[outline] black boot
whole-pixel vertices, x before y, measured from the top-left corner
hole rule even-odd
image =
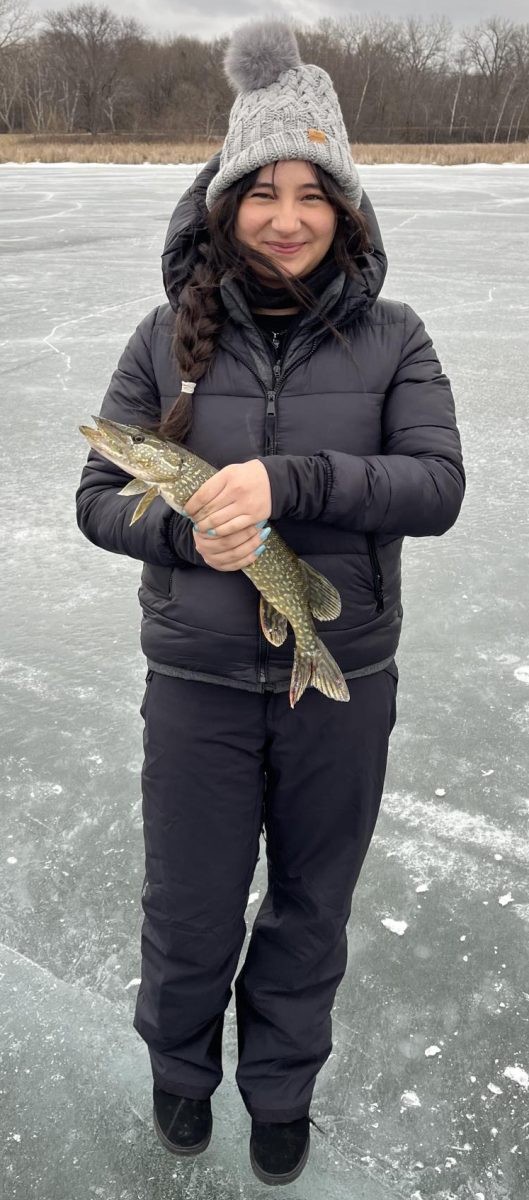
[[[212,1131],[211,1099],[193,1099],[166,1092],[153,1084],[153,1110],[154,1128],[164,1147],[175,1154],[188,1155],[195,1155],[205,1150],[209,1143]]]
[[[252,1118],[252,1130],[250,1142],[250,1160],[254,1173],[263,1182],[274,1185],[287,1184],[294,1181],[302,1172],[309,1156],[310,1140],[309,1119],[308,1115],[287,1123],[278,1123],[260,1122]]]

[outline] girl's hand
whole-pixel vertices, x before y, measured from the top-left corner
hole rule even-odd
[[[185,511],[193,520],[200,534],[207,534],[207,530],[214,529],[217,539],[245,532],[245,541],[248,541],[248,527],[269,518],[271,514],[272,498],[268,473],[263,463],[255,459],[244,463],[227,465],[203,484],[186,503]],[[206,537],[206,542],[212,542],[216,538]],[[225,543],[223,550],[228,548]],[[202,555],[202,550],[197,546]]]
[[[255,552],[258,547],[266,545],[266,541],[260,538],[261,531],[256,529],[254,524],[241,529],[238,533],[215,538],[193,531],[196,549],[209,566],[221,571],[236,571],[253,564],[257,560]]]

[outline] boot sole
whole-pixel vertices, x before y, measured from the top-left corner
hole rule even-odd
[[[308,1139],[305,1149],[301,1158],[295,1168],[288,1173],[279,1175],[271,1174],[264,1171],[255,1160],[253,1153],[252,1143],[250,1141],[250,1161],[254,1173],[260,1181],[272,1185],[276,1185],[289,1184],[299,1177],[305,1166],[309,1157],[310,1145],[310,1139]]]
[[[155,1109],[153,1107],[153,1120],[155,1132],[163,1146],[173,1154],[184,1156],[192,1156],[197,1155],[206,1150],[210,1142],[212,1134],[212,1124],[206,1137],[201,1142],[191,1146],[179,1146],[168,1139],[163,1132],[158,1122]]]

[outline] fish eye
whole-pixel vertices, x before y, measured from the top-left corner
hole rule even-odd
[[[132,435],[131,439],[133,443],[141,443],[145,441],[145,436],[140,434],[136,435]]]

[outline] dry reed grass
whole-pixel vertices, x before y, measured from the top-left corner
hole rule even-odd
[[[93,139],[88,135],[75,135],[70,138],[42,140],[29,135],[15,135],[5,134],[0,136],[0,163],[59,163],[156,164],[199,163],[206,162],[221,146],[220,141],[184,143],[165,141],[143,141],[126,140],[122,137]],[[351,148],[355,162],[366,165],[396,163],[451,165],[474,163],[529,163],[529,142],[504,144],[433,144],[425,145],[395,144],[385,145],[352,143]]]

